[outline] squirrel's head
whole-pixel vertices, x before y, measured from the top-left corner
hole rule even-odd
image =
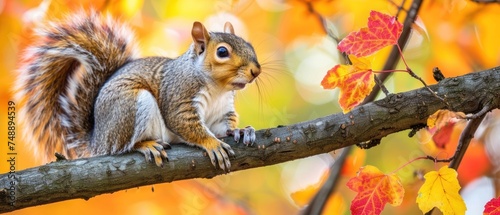
[[[192,34],[196,55],[201,57],[206,71],[209,71],[212,78],[219,86],[229,90],[236,90],[243,89],[247,84],[252,82],[261,72],[261,68],[256,56],[255,52],[251,44],[234,34],[233,26],[228,22],[225,23],[224,32],[208,32],[200,22],[194,22],[192,30]]]

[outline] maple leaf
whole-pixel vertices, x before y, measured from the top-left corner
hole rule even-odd
[[[363,101],[366,96],[371,92],[375,84],[373,73],[371,69],[371,64],[369,60],[365,58],[357,58],[352,55],[349,57],[353,65],[337,65],[328,71],[321,83],[324,89],[333,89],[337,87],[340,89],[339,103],[345,114]]]
[[[484,207],[485,208],[483,212],[484,215],[500,215],[500,197],[496,197],[498,198],[492,198],[489,202],[488,201]]]
[[[416,202],[423,213],[426,213],[436,206],[444,215],[459,214],[465,214],[466,208],[465,203],[459,193],[460,187],[457,177],[458,175],[455,170],[447,166],[443,166],[437,171],[431,171],[424,175],[425,181],[419,190]]]
[[[434,133],[432,138],[437,147],[444,150],[446,146],[450,141],[449,141],[452,136],[453,131],[456,123],[460,120],[466,117],[465,113],[461,112],[455,112],[447,110],[439,110],[427,118],[427,126],[432,129],[429,130]]]
[[[338,48],[340,51],[360,57],[367,56],[389,45],[397,44],[398,39],[402,32],[402,24],[397,21],[396,17],[385,14],[375,11],[371,11],[368,20],[368,27],[361,28],[359,31],[352,32],[338,43]]]
[[[373,166],[368,165],[361,168],[356,177],[352,178],[347,182],[347,186],[352,190],[358,192],[358,193],[351,203],[350,209],[352,214],[360,215],[361,214],[380,214],[386,203],[396,206],[400,205],[403,199],[404,193],[404,189],[398,176],[395,174],[386,175],[377,168]]]

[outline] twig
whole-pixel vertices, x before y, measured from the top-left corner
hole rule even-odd
[[[450,108],[450,107],[449,103],[439,96],[433,91],[429,88],[425,81],[421,78],[415,73],[412,70],[408,65],[403,55],[403,53],[398,43],[397,45],[396,45],[402,59],[406,67],[406,71],[414,78],[420,81],[428,91],[432,93],[433,96],[440,100]]]
[[[462,132],[460,137],[458,146],[454,156],[453,155],[454,158],[449,165],[449,167],[454,169],[457,170],[463,158],[472,138],[473,138],[476,131],[479,126],[484,118],[485,118],[486,114],[483,114],[477,118],[473,119],[470,120]]]
[[[374,79],[376,83],[384,94],[387,96],[391,93],[387,90],[387,89],[383,84],[382,82],[377,75],[374,75]]]
[[[321,214],[325,206],[328,199],[332,193],[334,188],[338,182],[338,180],[329,180],[332,178],[336,178],[340,175],[340,171],[346,160],[347,156],[351,152],[351,147],[347,147],[342,150],[341,154],[331,167],[329,176],[320,190],[319,190],[311,201],[308,207],[306,207],[302,214]],[[327,187],[329,189],[323,189]]]
[[[420,81],[424,86],[434,97],[438,99],[442,102],[449,108],[451,108],[450,104],[444,99],[437,95],[436,92],[432,91],[433,90],[429,88],[425,81],[421,78],[408,67],[407,66],[407,70],[410,75],[414,78]],[[399,50],[399,45],[398,48]],[[404,59],[403,57],[402,59]]]
[[[446,162],[444,163],[450,162],[455,159],[455,155],[447,159],[438,159],[434,157],[428,155],[427,157],[426,155],[426,158],[435,162],[435,163],[442,162]]]
[[[466,118],[469,119],[475,119],[480,117],[484,115],[488,112],[492,110],[492,109],[489,105],[485,105],[480,111],[471,115]]]

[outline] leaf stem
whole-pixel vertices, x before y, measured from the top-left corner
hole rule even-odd
[[[399,167],[390,173],[392,174],[397,172],[408,165],[418,160],[427,159],[429,158],[426,156],[423,156],[415,158],[414,159]]]
[[[403,55],[402,49],[401,48],[399,44],[400,43],[396,43],[396,45],[400,54],[400,56],[402,60],[406,67],[407,72],[408,71],[412,71],[411,70],[408,65]]]
[[[409,72],[406,70],[394,69],[392,70],[384,70],[376,71],[372,70],[373,73],[385,73],[400,72]]]

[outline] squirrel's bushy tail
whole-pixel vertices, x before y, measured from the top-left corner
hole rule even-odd
[[[36,155],[43,155],[46,159],[58,152],[70,158],[85,156],[87,150],[83,149],[88,143],[93,125],[93,105],[99,90],[106,80],[121,66],[137,56],[132,32],[127,26],[115,21],[109,16],[103,16],[94,11],[87,13],[83,11],[69,17],[64,21],[48,23],[36,30],[37,36],[35,40],[36,44],[29,46],[23,56],[23,60],[20,67],[15,92],[19,108],[18,121],[25,141],[34,146]],[[80,147],[84,150],[74,150]]]

